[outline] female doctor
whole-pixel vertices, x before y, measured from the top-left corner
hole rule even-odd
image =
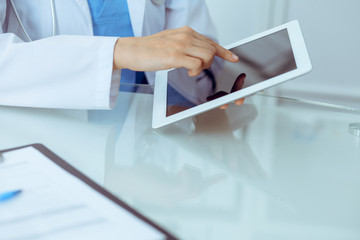
[[[214,31],[205,3],[201,0],[5,0],[0,0],[0,105],[58,108],[85,109],[112,109],[118,95],[119,83],[124,77],[120,78],[116,70],[129,69],[135,71],[145,71],[147,82],[154,84],[154,71],[182,67],[189,69],[187,78],[203,74],[202,81],[187,81],[187,89],[200,89],[203,94],[200,98],[204,98],[211,93],[211,83],[201,71],[210,67],[215,56],[234,62],[238,60],[236,56],[213,41]],[[186,89],[177,89],[177,91],[186,93]],[[118,25],[118,29],[112,29]]]

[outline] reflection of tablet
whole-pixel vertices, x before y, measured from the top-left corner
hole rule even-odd
[[[217,84],[216,92],[221,91],[230,92],[230,88],[223,86],[222,82],[234,82],[239,74],[246,73],[247,76],[242,89],[213,100],[208,101],[204,100],[199,101],[196,97],[199,90],[192,88],[187,90],[181,85],[186,83],[181,81],[181,76],[187,76],[187,69],[175,69],[157,72],[155,83],[153,118],[153,128],[157,128],[174,122],[209,110],[268,88],[307,73],[312,69],[311,64],[306,47],[298,21],[294,21],[256,35],[232,44],[226,47],[239,56],[240,60],[236,63],[225,62],[220,68],[219,72],[214,73]],[[191,81],[197,81],[200,77],[194,77]]]

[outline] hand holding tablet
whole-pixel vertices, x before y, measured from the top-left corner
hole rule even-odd
[[[312,66],[298,21],[294,21],[266,31],[227,46],[226,48],[239,57],[239,62],[224,62],[219,71],[214,73],[216,83],[229,82],[235,81],[230,89],[222,89],[222,84],[219,84],[215,92],[209,95],[203,99],[199,98],[201,89],[186,88],[186,81],[176,81],[173,79],[186,79],[187,71],[183,68],[160,71],[156,73],[153,112],[153,128],[157,128],[174,122],[221,106],[225,108],[228,103],[235,101],[240,105],[243,98],[307,73],[311,70]],[[200,78],[194,78],[187,81],[196,81]]]
[[[232,93],[238,91],[242,89],[245,81],[246,75],[245,73],[241,73],[236,79],[231,89],[230,93]],[[224,96],[230,94],[224,91],[220,91],[216,93],[207,97],[207,100],[208,102]],[[243,98],[241,99],[235,100],[235,104],[239,106],[242,105],[245,99]],[[224,104],[226,105],[220,106],[220,109],[226,109],[228,106],[228,104]]]

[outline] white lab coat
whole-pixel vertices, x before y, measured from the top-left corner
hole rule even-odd
[[[13,12],[9,7],[6,0],[0,0],[0,44],[0,105],[79,109],[110,109],[117,98],[120,78],[112,71],[113,61],[113,49],[117,38],[109,37],[94,37],[92,27],[90,11],[86,0],[55,0],[55,6],[57,30],[56,34],[60,36],[51,37],[52,27],[52,18],[49,0],[14,0],[15,5],[25,27],[33,42],[24,42],[25,37]],[[166,0],[164,4],[155,5],[152,0],[128,0],[129,10],[135,36],[143,36],[153,34],[163,30],[188,25],[202,34],[213,37],[215,32],[208,13],[207,8],[203,0]],[[187,81],[186,86],[178,91],[186,93],[186,89],[201,89],[203,99],[212,87],[209,81]],[[150,84],[154,83],[155,72],[147,72],[146,76]]]

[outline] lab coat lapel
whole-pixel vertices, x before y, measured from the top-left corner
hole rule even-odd
[[[93,35],[93,31],[92,20],[90,11],[89,6],[87,0],[76,0],[76,2],[78,5],[83,14],[87,21],[86,21],[88,25],[87,26],[88,30],[89,28],[90,30],[89,34]]]
[[[133,31],[135,36],[137,37],[142,36],[143,24],[144,19],[145,7],[146,4],[145,0],[127,0],[128,4],[129,12],[131,20]]]

